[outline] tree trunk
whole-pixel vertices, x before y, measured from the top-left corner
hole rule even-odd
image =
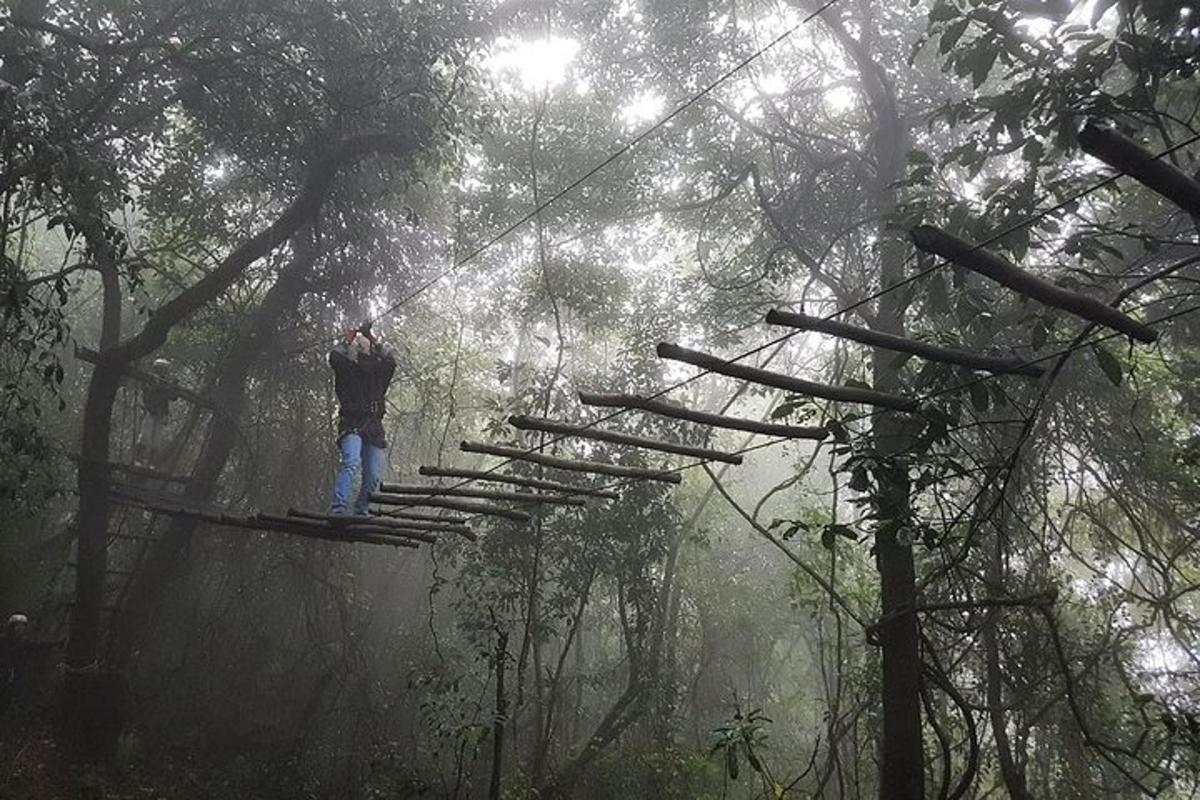
[[[281,232],[290,225],[289,234],[317,210],[310,192],[327,190],[327,182],[304,193],[271,227],[234,251],[219,268],[160,308],[137,336],[120,344],[120,279],[114,262],[95,252],[104,285],[104,315],[99,360],[92,372],[84,411],[78,483],[76,596],[70,623],[64,699],[64,741],[80,759],[89,760],[113,753],[121,729],[116,714],[115,681],[101,680],[100,663],[101,614],[107,559],[107,537],[111,509],[106,471],[102,465],[110,460],[113,410],[123,368],[160,347],[172,327],[218,295],[242,274],[242,269],[276,248]],[[220,467],[208,475],[196,475],[184,495],[189,499],[208,498]],[[223,419],[214,427],[215,438],[235,438],[236,427]],[[148,613],[144,598],[132,594],[129,605],[141,614]],[[162,566],[152,558],[144,565],[146,575],[155,574]],[[173,531],[189,525],[182,520],[175,521]]]
[[[216,378],[211,394],[222,407],[222,413],[212,419],[207,439],[183,494],[185,503],[205,504],[213,498],[219,478],[235,446],[246,397],[246,386],[251,370],[264,351],[280,321],[288,311],[294,310],[305,290],[307,278],[318,255],[314,246],[299,236],[293,240],[294,256],[290,265],[283,270],[251,317],[242,334],[231,344]],[[193,519],[174,518],[153,547],[143,566],[132,579],[127,600],[120,616],[115,619],[110,658],[116,668],[122,670],[127,668],[139,641],[167,587],[176,579],[181,559],[199,522]]]
[[[113,255],[104,245],[96,216],[83,212],[84,232],[93,248],[102,284],[102,323],[98,359],[91,377],[85,403],[77,480],[79,503],[76,519],[77,557],[75,601],[71,611],[63,694],[62,740],[78,759],[89,760],[110,757],[114,753],[120,726],[114,710],[119,700],[114,696],[115,684],[101,677],[99,658],[101,626],[107,559],[108,518],[110,513],[108,464],[111,450],[112,412],[121,379],[121,369],[110,356],[120,337],[122,298],[119,276]],[[88,209],[93,205],[85,198],[77,204]]]
[[[891,412],[876,415],[872,430],[873,448],[885,456],[875,475],[878,487],[875,502],[879,520],[875,544],[881,583],[882,624],[878,633],[882,650],[882,701],[883,723],[879,796],[885,800],[923,800],[925,793],[920,687],[921,665],[915,603],[915,568],[908,526],[911,514],[910,483],[903,457],[888,457],[906,449],[908,436],[904,418]],[[882,221],[879,231],[879,284],[882,291],[904,280],[906,242],[885,224],[896,205],[895,184],[903,178],[908,136],[896,105],[895,93],[884,69],[874,61],[863,41],[852,38],[835,15],[822,17],[858,69],[860,83],[876,125],[871,142],[877,166],[870,198]],[[893,291],[881,295],[871,326],[873,330],[904,337],[905,295]],[[897,390],[899,368],[891,351],[875,349],[872,361],[873,384],[876,391],[891,392]]]
[[[498,630],[495,657],[496,691],[495,712],[492,730],[492,759],[488,798],[492,800],[499,800],[502,774],[504,729],[507,721],[507,699],[504,685],[507,656],[508,633],[504,630]]]
[[[1025,774],[1015,761],[1007,727],[998,631],[1000,608],[995,608],[990,611],[981,633],[986,669],[986,695],[989,718],[996,747],[997,760],[1004,785],[1013,800],[1035,800],[1028,788]],[[991,551],[987,568],[987,584],[992,595],[998,597],[1004,596],[1004,544],[1005,540],[1004,515],[1002,510],[995,526]],[[990,503],[980,508],[993,508]],[[997,491],[1007,491],[1003,487]]]

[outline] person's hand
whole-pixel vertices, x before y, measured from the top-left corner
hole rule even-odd
[[[372,332],[372,322],[368,320],[362,323],[358,328],[358,332],[364,336],[373,344],[377,341]]]

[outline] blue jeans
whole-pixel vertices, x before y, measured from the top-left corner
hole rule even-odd
[[[341,438],[339,445],[340,456],[338,470],[334,484],[331,512],[335,514],[342,514],[346,513],[354,478],[361,464],[362,470],[362,483],[352,512],[357,515],[366,515],[369,511],[370,495],[378,490],[386,463],[386,450],[363,441],[362,437],[354,433],[350,433]]]

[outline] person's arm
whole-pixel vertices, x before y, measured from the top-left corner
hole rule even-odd
[[[336,374],[340,375],[344,374],[356,365],[356,360],[355,355],[348,345],[343,344],[339,344],[330,351],[328,358],[331,367]]]
[[[378,368],[382,375],[385,384],[391,381],[396,368],[396,360],[390,349],[379,343],[377,355],[379,362]]]

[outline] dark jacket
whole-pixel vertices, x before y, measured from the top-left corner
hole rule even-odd
[[[335,389],[339,403],[338,442],[349,433],[358,433],[366,442],[381,448],[387,447],[382,421],[385,414],[385,396],[395,371],[395,358],[385,349],[375,346],[369,354],[358,354],[347,345],[339,345],[330,352],[329,361],[335,375]]]
[[[33,641],[4,631],[0,636],[0,718],[4,714],[21,693],[39,666],[56,645],[55,643]]]

